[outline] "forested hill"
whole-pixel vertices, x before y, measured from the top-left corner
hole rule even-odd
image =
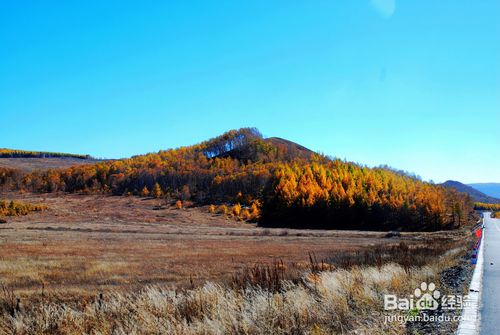
[[[491,204],[500,204],[500,199],[495,198],[487,195],[480,191],[468,185],[455,181],[449,180],[442,184],[444,187],[456,189],[457,191],[469,194],[472,199],[476,202]]]
[[[48,152],[29,151],[23,150],[8,149],[4,148],[0,148],[0,158],[65,158],[88,159],[92,159],[91,155],[83,155],[66,153]]]
[[[470,197],[455,190],[423,182],[414,177],[384,168],[371,169],[357,164],[329,158],[315,153],[295,143],[279,138],[264,138],[256,128],[245,128],[230,131],[210,140],[192,146],[162,151],[121,160],[109,161],[63,169],[26,173],[13,169],[0,169],[0,187],[38,192],[75,192],[146,196],[150,195],[200,204],[239,204],[252,207],[252,218],[264,226],[385,230],[390,229],[413,230],[433,230],[454,228],[466,224],[473,205]]]

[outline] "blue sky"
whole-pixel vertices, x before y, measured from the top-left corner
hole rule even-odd
[[[153,1],[135,2],[119,1],[3,2],[0,11],[0,147],[80,153],[102,157],[117,158],[196,143],[230,129],[248,126],[258,127],[264,135],[284,137],[323,153],[372,166],[384,164],[415,172],[427,180],[441,181],[455,179],[465,182],[500,182],[500,19],[500,2],[496,0],[395,1],[391,0],[314,1]]]

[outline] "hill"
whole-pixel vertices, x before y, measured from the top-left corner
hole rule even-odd
[[[0,168],[15,169],[27,172],[31,172],[37,170],[42,170],[66,168],[76,165],[89,164],[94,164],[100,161],[88,155],[84,155],[52,152],[44,152],[20,150],[6,149],[0,149]]]
[[[500,199],[495,198],[487,195],[480,191],[468,185],[455,181],[449,180],[442,184],[444,187],[456,189],[459,192],[465,193],[471,196],[472,199],[476,202],[492,204],[496,204],[500,203]]]
[[[277,137],[265,138],[255,127],[229,131],[219,136],[195,145],[146,154],[126,159],[76,166],[64,169],[23,173],[14,169],[0,169],[0,189],[19,189],[35,192],[54,192],[59,191],[75,193],[154,196],[202,205],[232,206],[231,213],[240,219],[258,221],[260,225],[275,227],[381,230],[437,230],[457,227],[468,222],[468,216],[472,211],[472,204],[469,198],[457,192],[384,168],[371,169],[357,164],[329,158],[313,152],[298,144]]]
[[[500,183],[477,183],[473,184],[468,185],[478,190],[491,197],[495,198],[500,199]]]
[[[252,162],[263,161],[267,162],[290,161],[297,159],[310,159],[317,154],[301,145],[291,141],[277,137],[264,138],[260,132],[254,128],[244,128],[237,130],[232,130],[220,136],[211,139],[200,144],[201,149],[205,156],[211,158],[225,158],[229,157],[244,162]]]

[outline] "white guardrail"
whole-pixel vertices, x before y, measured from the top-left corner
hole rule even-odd
[[[473,274],[469,290],[467,303],[462,312],[461,320],[456,335],[475,335],[479,334],[480,328],[480,308],[482,288],[483,270],[483,264],[484,260],[483,253],[484,239],[485,231],[483,228],[479,249],[477,255],[477,262]],[[484,218],[482,218],[483,224],[484,229]]]

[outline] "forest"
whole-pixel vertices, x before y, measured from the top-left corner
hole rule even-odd
[[[467,195],[436,185],[424,182],[413,176],[386,167],[370,168],[353,163],[320,155],[292,142],[276,138],[264,138],[255,127],[228,131],[222,135],[196,145],[167,150],[129,158],[67,168],[27,173],[14,169],[0,168],[0,188],[33,192],[69,192],[74,193],[149,196],[164,197],[173,201],[189,201],[196,204],[259,206],[259,225],[271,227],[385,230],[389,229],[410,230],[434,230],[455,228],[465,224],[473,208],[473,203]]]

